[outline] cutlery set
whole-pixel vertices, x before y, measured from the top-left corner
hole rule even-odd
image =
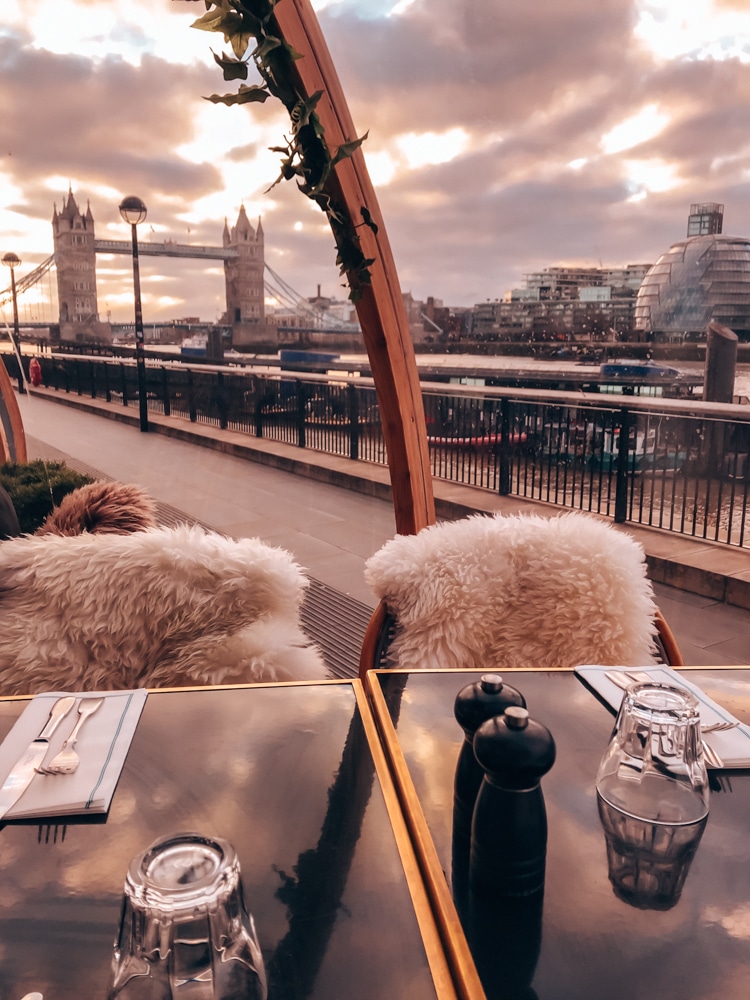
[[[625,690],[634,683],[645,683],[652,679],[648,672],[640,671],[611,670],[605,672],[605,677],[619,688]],[[724,768],[724,762],[718,753],[704,738],[702,742],[704,754],[707,762],[712,768]],[[725,721],[701,726],[701,734],[724,731],[735,728],[740,724],[735,721]]]
[[[75,773],[80,763],[80,758],[75,748],[85,721],[101,707],[104,699],[81,698],[78,705],[78,718],[72,731],[65,741],[60,751],[52,760],[45,764],[45,759],[49,750],[51,738],[64,718],[72,711],[77,699],[72,696],[65,696],[54,702],[46,723],[36,738],[32,740],[16,762],[0,790],[0,819],[17,802],[36,775],[69,775]]]

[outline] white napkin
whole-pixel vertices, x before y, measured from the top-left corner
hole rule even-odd
[[[70,693],[78,699],[104,698],[102,706],[84,722],[76,745],[81,761],[78,771],[67,775],[36,775],[18,800],[4,816],[3,820],[107,813],[147,696],[145,688],[140,690],[80,693],[70,692],[46,692],[35,696],[18,719],[0,746],[0,787],[18,759],[45,726],[54,701]],[[73,729],[78,718],[77,703],[63,720],[52,737],[45,761],[51,761]]]
[[[687,680],[685,676],[666,666],[635,667],[617,667],[597,665],[582,665],[575,668],[575,673],[582,679],[616,710],[620,707],[624,691],[605,676],[607,672],[621,670],[648,674],[655,681],[672,684],[687,689],[695,695],[699,703],[701,722],[703,726],[722,721],[738,722],[734,716],[707,696],[699,687]],[[726,768],[750,768],[750,726],[739,724],[736,728],[720,732],[707,733],[704,737],[717,752],[722,759]]]

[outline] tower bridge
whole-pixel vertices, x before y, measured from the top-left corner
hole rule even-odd
[[[277,328],[266,323],[265,306],[266,292],[301,313],[309,327],[351,331],[357,327],[315,309],[265,263],[264,234],[260,217],[256,226],[251,225],[243,205],[232,228],[225,219],[221,246],[204,246],[178,243],[171,240],[138,242],[139,255],[224,261],[226,309],[217,324],[231,329],[232,347],[266,343],[274,338]],[[81,212],[71,188],[59,212],[55,204],[52,220],[54,252],[31,272],[15,281],[19,295],[35,285],[54,267],[56,271],[60,341],[79,343],[111,343],[113,325],[99,319],[96,274],[96,254],[133,254],[131,241],[96,239],[93,213],[90,204]],[[11,300],[11,290],[0,291],[0,306]],[[33,327],[49,325],[34,322]]]

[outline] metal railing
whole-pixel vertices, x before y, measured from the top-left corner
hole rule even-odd
[[[617,522],[632,522],[742,547],[750,544],[750,412],[739,406],[599,394],[422,384],[432,474],[436,478],[612,517]],[[353,459],[387,465],[376,394],[371,380],[277,372],[250,372],[177,364],[147,365],[148,410]],[[137,406],[138,390],[135,364],[128,360],[57,356],[41,358],[43,383],[53,390]],[[11,378],[19,378],[16,358],[3,354]]]

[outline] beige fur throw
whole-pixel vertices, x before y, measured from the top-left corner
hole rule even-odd
[[[459,521],[431,526],[412,536],[396,536],[367,561],[365,581],[397,618],[397,632],[388,655],[388,665],[406,668],[467,668],[489,670],[507,667],[570,667],[584,663],[638,665],[654,663],[653,633],[656,609],[642,549],[633,539],[596,518],[575,512],[556,517],[475,515]]]
[[[321,655],[299,628],[299,609],[307,580],[289,553],[254,539],[234,540],[193,527],[152,529],[124,535],[96,534],[65,537],[50,535],[9,540],[0,544],[0,695],[56,689],[88,690],[323,678],[327,674]]]

